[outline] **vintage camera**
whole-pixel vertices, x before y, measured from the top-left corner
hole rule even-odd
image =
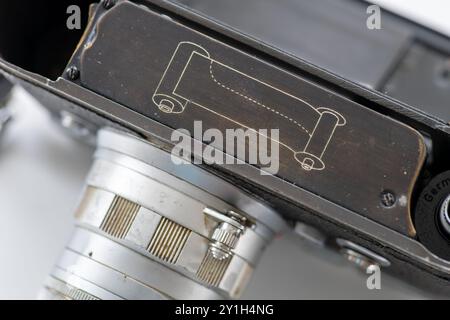
[[[252,12],[259,17],[258,1],[229,1],[224,8],[210,1],[104,0],[99,3],[79,1],[82,30],[69,30],[65,12],[73,1],[44,2],[3,1],[0,5],[0,30],[9,30],[0,34],[0,72],[29,91],[73,134],[91,143],[97,136],[97,151],[76,215],[77,229],[44,286],[42,298],[91,299],[211,299],[239,297],[265,247],[275,235],[294,225],[303,236],[317,235],[326,247],[344,252],[348,258],[363,267],[377,265],[411,283],[441,294],[449,294],[450,268],[450,113],[446,105],[450,99],[449,62],[450,43],[448,38],[385,11],[382,30],[373,31],[366,27],[366,3],[354,1],[297,1],[293,11],[291,1],[261,2],[267,12],[287,25],[278,26],[269,16],[264,22],[267,28],[253,29],[246,24]],[[226,150],[218,141],[199,141],[194,133],[200,121],[203,129],[225,134],[231,129],[253,133]],[[279,164],[273,173],[264,161],[251,161],[251,152],[259,148],[261,139],[278,145],[278,153],[268,152]],[[193,148],[174,156],[174,133],[181,139]],[[258,129],[278,129],[278,137]]]

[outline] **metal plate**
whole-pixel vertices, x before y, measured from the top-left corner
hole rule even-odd
[[[414,33],[405,25],[400,23],[385,11],[382,16],[382,30],[372,30],[366,27],[367,11],[368,4],[362,1],[336,0],[321,0],[317,1],[303,0],[233,0],[221,1],[199,0],[176,0],[179,2],[231,27],[255,38],[332,72],[340,76],[368,87],[377,89],[391,68],[402,55]]]
[[[141,114],[154,119],[175,129],[184,128],[193,132],[193,120],[203,120],[203,129],[217,128],[223,131],[228,128],[279,129],[281,143],[279,177],[405,234],[414,235],[409,206],[413,186],[425,156],[423,139],[415,130],[342,97],[318,85],[192,29],[165,16],[127,2],[117,5],[94,24],[74,60],[80,64],[82,86],[125,105]],[[382,207],[379,196],[385,189],[393,192],[398,199],[392,208]]]

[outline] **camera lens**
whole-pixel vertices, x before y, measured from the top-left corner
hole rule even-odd
[[[272,209],[237,187],[206,171],[189,163],[174,164],[170,153],[134,136],[108,129],[99,131],[97,149],[81,202],[75,214],[77,223],[73,236],[46,282],[40,297],[48,299],[215,299],[240,297],[263,251],[274,235],[286,227],[283,219]]]

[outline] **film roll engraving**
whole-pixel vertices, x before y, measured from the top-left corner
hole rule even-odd
[[[239,97],[242,103],[254,108],[254,112],[267,114],[269,119],[273,119],[275,128],[281,123],[286,130],[293,129],[300,136],[304,136],[304,139],[299,139],[296,145],[280,140],[279,144],[293,153],[293,157],[301,166],[306,171],[326,169],[323,157],[337,127],[346,126],[346,120],[341,114],[329,108],[317,108],[304,100],[219,61],[212,58],[210,53],[202,47],[192,42],[181,42],[177,47],[165,71],[153,96],[153,101],[162,112],[176,115],[184,112],[189,103],[201,108],[207,112],[211,112],[231,122],[236,126],[254,130],[251,119],[239,118],[239,106],[230,106],[230,108],[219,113],[205,98],[197,97],[192,86],[207,86],[215,90],[210,93],[213,97],[215,92],[219,95],[228,94]],[[302,120],[292,113],[294,107],[296,114],[301,108]],[[263,94],[272,97],[267,101],[257,98]]]

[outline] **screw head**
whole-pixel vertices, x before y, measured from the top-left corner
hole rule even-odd
[[[381,200],[381,203],[384,207],[389,208],[393,207],[396,202],[396,198],[395,194],[389,191],[383,191],[380,196]]]
[[[110,9],[116,4],[116,0],[102,0],[102,5],[106,10]]]
[[[73,81],[78,79],[80,74],[80,73],[77,67],[73,66],[71,66],[66,70],[66,74],[69,79]]]

